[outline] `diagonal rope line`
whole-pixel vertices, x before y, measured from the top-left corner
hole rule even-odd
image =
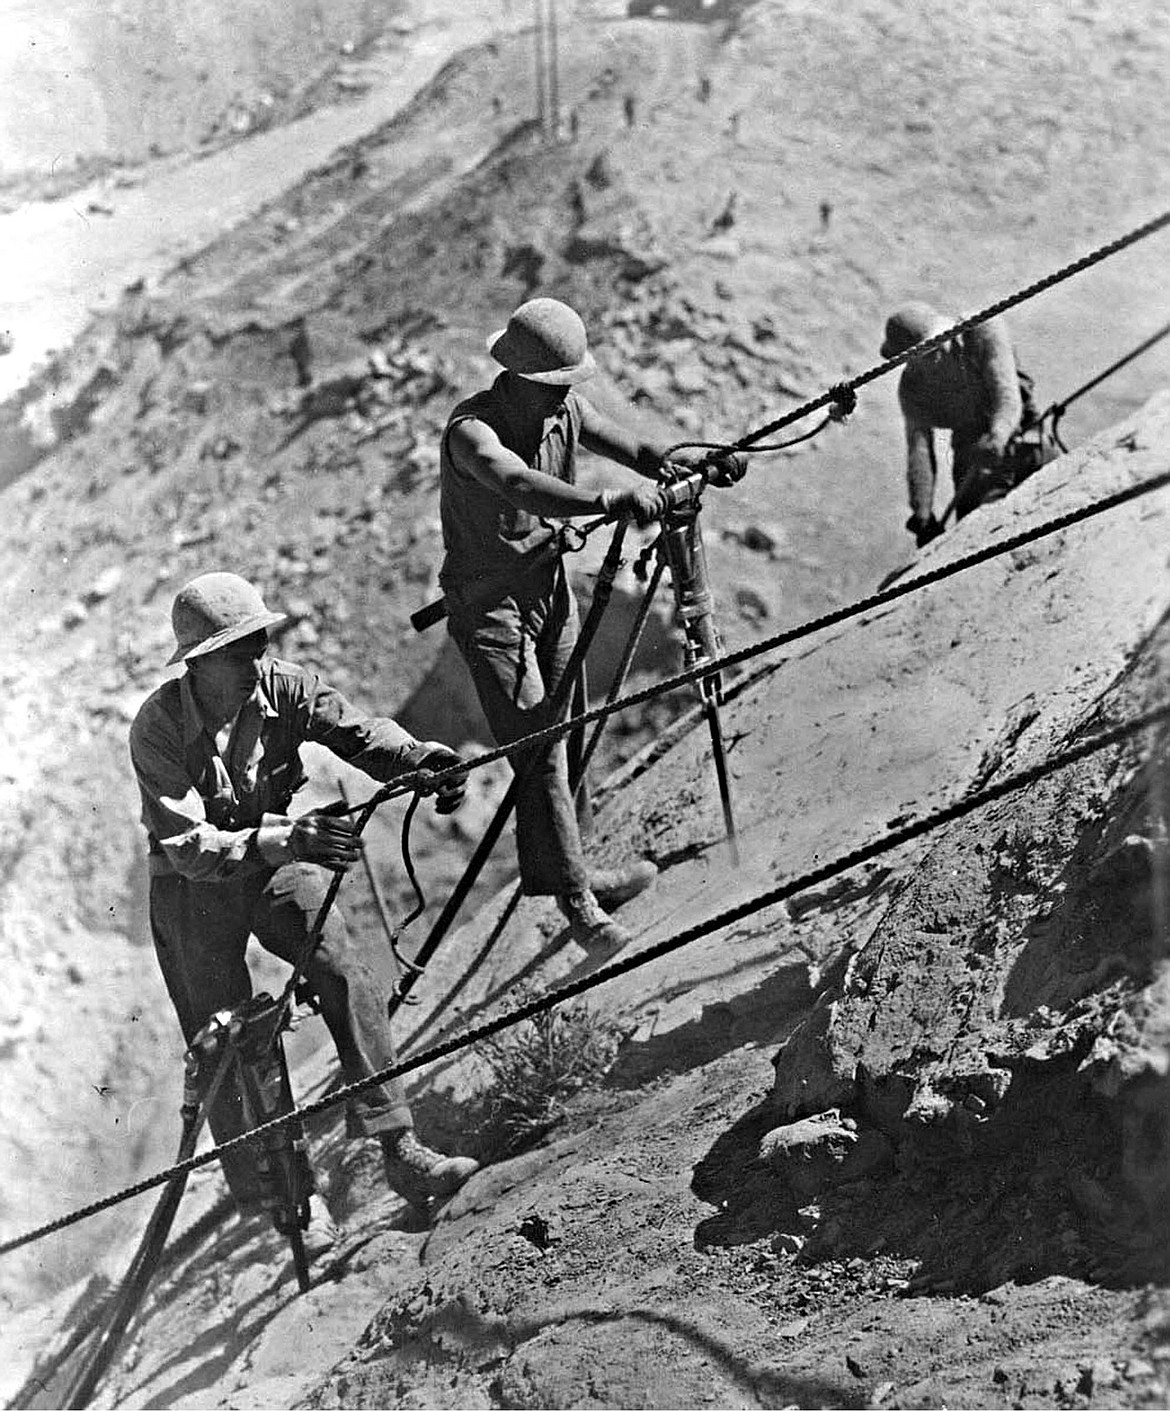
[[[904,595],[1029,542],[1164,485],[1168,477],[1158,477],[1119,495],[1112,497],[1009,540],[980,557],[973,555],[887,591],[747,648],[686,671],[650,687],[489,752],[445,774],[403,776],[374,796],[380,802],[412,790],[430,792],[443,780],[505,758],[535,743],[549,742],[570,731],[727,668]],[[733,450],[748,449],[757,441],[823,407],[848,407],[856,389],[917,358],[973,327],[1029,299],[1170,225],[1170,211],[1165,212],[965,319],[820,395],[723,448]],[[671,450],[693,445],[714,446],[723,443],[681,442]]]
[[[440,784],[538,743],[554,740],[577,728],[709,676],[895,600],[1169,484],[1170,471],[980,551],[749,647],[693,668],[643,690],[598,707],[445,771],[404,775],[356,808],[363,809],[408,792],[432,792]],[[209,1163],[218,1153],[255,1140],[258,1135],[335,1104],[344,1097],[421,1066],[620,974],[631,965],[623,962],[560,991],[448,1045],[429,1050],[387,1072],[340,1091],[330,1099],[302,1109],[89,1206],[0,1245],[0,1256],[153,1188],[176,1175]],[[823,407],[841,404],[843,397],[903,364],[920,357],[946,341],[1123,250],[1170,224],[1169,210],[1026,287],[819,396],[740,439],[733,448],[744,448]],[[816,873],[778,889],[741,914],[772,904],[821,879]],[[699,931],[700,936],[740,918],[738,914],[726,913]],[[665,953],[665,942],[631,959],[640,964]],[[887,850],[908,837],[892,834],[867,855]],[[819,871],[830,877],[863,859],[857,858]],[[1164,711],[1133,724],[1131,733],[1162,717]],[[991,801],[987,791],[970,799],[969,808]],[[899,832],[913,838],[923,829],[921,823]],[[699,937],[684,932],[671,948]],[[1102,737],[1099,749],[1112,742]]]
[[[600,704],[565,720],[541,729],[442,772],[401,775],[372,797],[379,803],[422,787],[429,792],[446,780],[510,757],[515,752],[553,741],[592,722],[652,700],[658,696],[713,675],[894,602],[902,598],[1161,489],[1170,486],[1170,471],[1166,471],[957,559],[765,639],[690,668],[640,690]]]
[[[1170,718],[1170,704],[1165,704],[1099,733],[1055,755],[836,858],[574,982],[570,982],[473,1029],[249,1131],[115,1193],[0,1244],[0,1256],[59,1231],[218,1159],[222,1154],[247,1146],[286,1126],[321,1113],[358,1094],[446,1058],[575,997],[641,967],[788,898],[921,837]]]
[[[728,449],[747,449],[757,441],[824,407],[840,403],[842,397],[888,373],[900,365],[919,358],[964,332],[1022,303],[1170,225],[1170,211],[1166,211],[1142,225],[1096,249],[931,337],[842,383],[729,445]]]
[[[1115,361],[1069,395],[1053,405],[1050,411],[1061,418],[1073,403],[1143,354],[1170,334],[1170,321],[1152,335],[1148,337],[1123,357]]]

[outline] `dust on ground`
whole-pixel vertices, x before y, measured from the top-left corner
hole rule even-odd
[[[398,118],[339,152],[252,218],[118,305],[19,409],[34,429],[29,471],[7,490],[5,612],[15,651],[4,672],[14,751],[5,782],[26,829],[6,854],[7,1070],[23,1132],[6,1137],[5,1167],[29,1171],[27,1188],[6,1191],[5,1226],[22,1227],[169,1159],[180,1067],[165,998],[148,962],[135,805],[125,777],[124,728],[165,654],[169,596],[209,555],[258,568],[267,593],[295,610],[287,646],[361,698],[475,743],[477,726],[457,666],[405,619],[435,588],[434,436],[458,390],[487,371],[481,336],[536,287],[577,301],[597,334],[605,397],[632,396],[647,424],[686,436],[742,434],[872,361],[885,313],[909,294],[968,312],[1138,223],[1162,200],[1167,19],[1152,5],[1141,21],[1094,5],[996,6],[974,14],[879,4],[843,31],[816,8],[759,2],[689,24],[564,15],[561,81],[577,140],[548,149],[531,127],[531,35],[461,54]],[[703,1066],[680,1075],[648,1065],[624,1093],[594,1099],[547,1148],[486,1174],[429,1240],[403,1228],[396,1205],[363,1204],[312,1294],[295,1300],[275,1237],[218,1234],[156,1292],[176,1343],[153,1315],[108,1394],[129,1404],[293,1404],[358,1342],[345,1368],[312,1394],[313,1404],[693,1404],[1157,1405],[1167,1322],[1162,1292],[1052,1274],[975,1293],[907,1296],[907,1259],[876,1249],[802,1262],[777,1238],[803,1229],[774,1180],[759,1186],[755,1223],[738,1229],[689,1186],[705,1155],[746,1132],[772,1078],[768,1059],[845,935],[863,936],[882,888],[812,914],[814,963],[797,956],[779,1008],[739,1011],[715,949],[692,997],[671,996]],[[759,469],[705,512],[724,635],[735,646],[868,590],[907,555],[893,386],[878,384],[847,426]],[[1012,313],[1012,328],[1044,401],[1065,393],[1145,336],[1163,251],[1152,240]],[[731,886],[718,849],[701,846],[713,820],[709,781],[689,740],[690,792],[656,801],[652,778],[618,799],[613,844],[629,845],[625,821],[712,897]],[[923,780],[938,780],[934,747],[915,754],[921,681],[939,719],[996,693],[975,625],[939,667],[929,634],[903,703],[870,734]],[[787,816],[815,809],[825,845],[924,802],[912,784],[870,817],[847,772],[816,795],[780,795],[758,838],[760,867],[781,866]],[[1065,429],[1074,441],[1130,412],[1170,371],[1164,347],[1077,406]],[[894,1201],[977,1239],[946,1182],[936,1191],[893,1184],[859,1197],[863,1225]],[[57,1288],[138,1229],[132,1212],[23,1278]],[[475,831],[456,820],[421,847],[432,896],[451,881]],[[373,1183],[325,1143],[338,1213]],[[500,1303],[476,1309],[454,1239],[499,1281]],[[666,613],[638,667],[646,680],[678,662]],[[406,901],[389,817],[375,844],[397,901]],[[617,742],[606,762],[618,766],[667,721],[650,717]],[[816,688],[803,714],[844,739],[857,717],[826,718]],[[653,999],[632,1049],[651,1053],[663,1002]],[[767,721],[779,760],[791,732],[784,711]],[[517,1229],[535,1212],[549,1229],[544,1250]],[[497,776],[476,800],[482,818],[503,784]],[[627,618],[639,586],[627,576],[618,590]],[[644,1315],[654,1281],[669,1318]],[[414,1255],[445,1269],[437,1290]]]

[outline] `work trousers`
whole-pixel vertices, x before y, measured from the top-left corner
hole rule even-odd
[[[578,637],[578,606],[559,566],[552,577],[486,606],[469,605],[448,589],[448,630],[467,663],[487,721],[496,742],[502,746],[553,722],[552,698],[566,670]],[[551,744],[520,752],[510,760],[516,776],[516,843],[522,889],[527,895],[559,895],[588,886],[581,835],[591,827],[592,811],[584,781],[575,796],[568,780],[580,742],[569,745],[563,737]],[[584,703],[583,673],[557,719]]]
[[[173,874],[151,877],[150,918],[156,954],[185,1039],[189,1043],[217,1010],[237,1007],[253,994],[245,953],[250,933],[268,952],[294,964],[323,902],[332,873],[314,864],[294,863],[214,883],[198,882]],[[320,940],[303,973],[308,987],[315,994],[337,1051],[345,1082],[356,1082],[398,1062],[386,1010],[394,979],[389,954],[351,931],[335,906],[329,911]],[[353,1096],[347,1104],[347,1135],[351,1138],[367,1137],[413,1125],[402,1082],[396,1079]],[[226,1093],[208,1116],[214,1137],[222,1143],[243,1129],[238,1094]],[[223,1165],[232,1189],[241,1188],[229,1159]]]

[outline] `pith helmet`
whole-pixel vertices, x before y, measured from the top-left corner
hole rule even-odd
[[[177,594],[172,607],[172,625],[178,646],[167,664],[172,664],[212,652],[233,642],[286,620],[285,615],[272,612],[267,608],[258,590],[240,576],[226,572],[212,572],[196,577]]]
[[[595,360],[588,350],[586,329],[579,315],[563,302],[548,297],[538,297],[524,303],[513,313],[505,329],[493,333],[487,340],[488,350],[494,359],[507,369],[529,380],[554,385],[571,385],[592,376],[596,370]]]
[[[885,328],[885,338],[879,353],[884,358],[890,358],[906,350],[915,344],[939,333],[950,326],[948,319],[924,302],[910,302],[888,317]]]

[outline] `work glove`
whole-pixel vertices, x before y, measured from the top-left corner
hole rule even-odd
[[[748,457],[729,450],[720,450],[708,454],[701,463],[708,484],[721,488],[727,488],[743,479],[748,467]]]
[[[931,511],[928,517],[924,520],[912,514],[906,523],[906,527],[915,537],[917,547],[922,548],[944,533],[944,527]]]
[[[440,772],[463,764],[464,760],[453,750],[437,741],[427,741],[421,746],[425,752],[418,766],[422,770]],[[436,812],[441,815],[447,815],[456,811],[464,801],[467,785],[467,779],[464,773],[444,781],[436,789]]]
[[[670,500],[663,487],[647,484],[617,491],[605,490],[603,500],[607,515],[623,518],[632,518],[639,528],[644,528],[662,516],[670,506]]]
[[[362,844],[354,820],[347,816],[338,816],[323,810],[316,810],[295,819],[289,840],[289,846],[294,860],[315,863],[343,874],[361,856]]]

